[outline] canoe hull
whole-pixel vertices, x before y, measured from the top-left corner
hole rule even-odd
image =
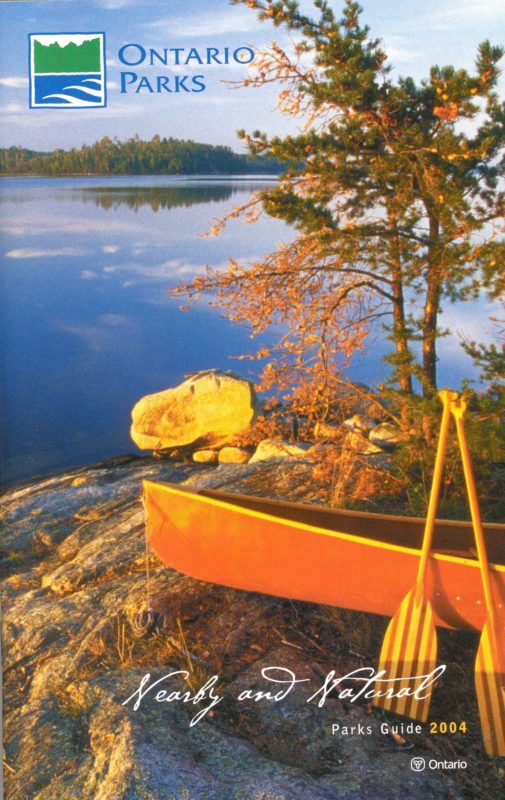
[[[414,586],[419,560],[419,550],[373,539],[373,529],[367,538],[323,529],[256,512],[222,501],[181,490],[176,487],[145,481],[144,490],[150,544],[162,561],[181,572],[198,579],[240,589],[392,616],[405,595]],[[427,577],[427,593],[431,600],[436,624],[457,629],[482,629],[486,616],[478,561],[435,553],[430,561]],[[505,605],[505,567],[494,564],[491,571],[495,599],[500,615]],[[367,515],[367,525],[373,525],[372,515]]]

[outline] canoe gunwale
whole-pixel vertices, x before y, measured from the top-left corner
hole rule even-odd
[[[161,560],[170,567],[195,579],[236,589],[390,616],[414,582],[420,553],[419,549],[346,532],[332,530],[256,511],[213,496],[206,496],[192,488],[146,480],[144,484],[148,541]],[[479,562],[476,558],[432,551],[428,564],[427,585],[436,624],[453,629],[482,630],[485,620]],[[493,587],[500,616],[505,616],[505,564],[490,564]]]
[[[207,490],[200,491],[178,486],[167,482],[157,482],[144,480],[142,484],[149,488],[149,484],[157,489],[162,488],[170,493],[183,497],[189,494],[205,505],[238,512],[254,519],[263,519],[267,522],[277,522],[281,521],[284,526],[299,530],[302,524],[308,533],[351,541],[381,550],[392,550],[419,556],[419,548],[388,542],[386,537],[381,538],[340,531],[336,531],[302,522],[286,519],[281,516],[253,510],[245,506],[233,503],[231,493],[226,495],[229,500],[222,500],[219,496],[219,491],[207,494]],[[429,556],[435,560],[448,561],[455,564],[470,565],[479,568],[479,562],[473,555],[468,557],[453,555],[434,549]],[[370,512],[344,511],[345,517],[351,514],[355,518],[363,518],[370,521],[379,520],[392,520],[400,522],[404,520],[425,523],[421,518],[416,518],[386,515],[375,515]],[[497,562],[491,562],[490,567],[493,571],[505,572],[505,563]],[[469,522],[439,520],[443,523],[448,522],[467,526]],[[501,530],[505,533],[505,526],[491,523],[495,529]],[[237,494],[237,498],[247,498],[248,496]],[[250,498],[262,502],[265,498]],[[311,506],[305,504],[304,509],[311,510]],[[291,504],[301,507],[303,504]]]
[[[375,521],[379,520],[393,522],[424,525],[425,519],[421,517],[416,517],[386,514],[380,514],[372,512],[330,508],[323,506],[275,500],[271,498],[233,493],[210,489],[203,489],[195,491],[186,487],[178,487],[167,482],[161,482],[154,485],[168,486],[182,492],[218,500],[226,498],[223,502],[229,502],[233,505],[240,505],[239,500],[252,501],[268,505],[299,509],[307,512],[314,511],[344,518]],[[471,520],[457,520],[436,518],[436,525],[458,529],[462,527],[471,527]],[[484,522],[483,527],[488,531],[505,532],[505,523],[498,523]]]

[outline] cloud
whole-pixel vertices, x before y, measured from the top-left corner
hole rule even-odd
[[[232,104],[236,105],[236,97],[214,95],[214,96],[210,95],[206,97],[206,104],[210,105],[219,106],[227,105]]]
[[[140,236],[146,232],[146,224],[131,217],[123,221],[109,216],[95,219],[85,215],[75,218],[68,216],[48,219],[47,213],[38,215],[32,212],[28,225],[25,215],[21,211],[16,215],[4,216],[2,222],[2,229],[17,235],[33,236],[42,234],[46,235],[66,233],[82,235],[84,230],[89,238],[93,235],[107,237],[114,235],[120,237],[126,237],[135,234]],[[156,221],[152,221],[152,229],[156,232]],[[75,192],[78,199],[83,197]]]
[[[181,259],[171,259],[160,264],[149,266],[132,262],[128,262],[112,266],[105,267],[103,272],[109,275],[127,273],[131,274],[137,279],[136,283],[143,282],[158,281],[171,281],[194,276],[204,271],[205,264],[201,263],[188,262]],[[132,285],[131,279],[127,284]]]
[[[258,23],[255,15],[237,8],[233,11],[217,13],[209,12],[191,16],[170,17],[146,24],[145,28],[161,37],[188,37],[188,31],[192,37],[204,36],[208,37],[220,35],[252,32],[258,29]]]
[[[464,0],[455,4],[452,0],[450,3],[439,7],[437,11],[430,14],[431,18],[435,20],[443,20],[447,22],[462,22],[466,24],[470,24],[476,21],[480,22],[486,19],[491,19],[496,26],[500,18],[505,18],[505,6],[494,0]]]
[[[99,318],[104,325],[115,327],[123,327],[130,324],[130,320],[127,316],[120,314],[113,313],[109,313],[103,315]]]
[[[25,106],[18,103],[10,103],[0,107],[4,135],[6,125],[14,125],[18,128],[36,128],[38,132],[48,133],[52,141],[56,120],[61,123],[68,121],[69,113],[68,108],[37,109],[37,114],[28,114],[28,102]],[[107,107],[105,119],[109,122],[112,118],[122,120],[136,116],[146,117],[146,113],[151,113],[151,106],[138,102],[138,96],[134,96],[136,101],[116,107]],[[96,108],[81,108],[79,112],[79,119],[83,124],[78,130],[84,130],[84,125],[90,126],[92,141],[98,138],[94,133],[96,118]],[[114,81],[107,81],[107,88],[117,88],[118,84]],[[10,147],[10,141],[0,145]]]
[[[112,10],[122,8],[131,5],[134,0],[95,0],[96,5],[103,8],[107,10]]]
[[[16,225],[8,223],[10,224],[2,224],[2,234],[18,237],[19,236],[23,236],[30,232],[29,228],[28,226]]]
[[[81,278],[84,280],[92,280],[97,278],[98,276],[96,272],[89,270],[84,270],[82,271],[81,272]]]
[[[496,331],[490,319],[494,316],[500,316],[500,303],[488,300],[482,296],[477,303],[470,306],[462,303],[447,306],[441,319],[442,327],[446,327],[451,331],[451,335],[441,339],[440,346],[446,353],[457,353],[462,354],[461,341],[467,338],[488,344],[496,339]]]
[[[10,88],[18,89],[20,88],[24,88],[28,86],[28,78],[21,76],[10,76],[8,77],[0,78],[0,85]]]
[[[52,248],[21,248],[8,251],[5,255],[6,258],[17,259],[46,258],[53,257],[76,257],[86,255],[88,251],[72,247]]]
[[[119,245],[111,244],[106,244],[101,247],[102,252],[104,253],[113,254],[119,251],[120,248]]]
[[[420,56],[420,53],[410,48],[408,40],[404,36],[396,35],[388,35],[383,38],[383,47],[388,56],[388,59],[391,64],[396,64],[409,63]]]
[[[0,106],[0,112],[2,115],[9,114],[14,114],[14,115],[22,113],[26,111],[25,107],[18,103],[9,103],[3,106]]]
[[[55,327],[59,330],[78,338],[93,352],[108,350],[116,351],[125,335],[134,336],[137,328],[135,321],[126,315],[116,314],[105,314],[98,317],[95,324],[89,324],[71,323],[63,321],[56,321]]]

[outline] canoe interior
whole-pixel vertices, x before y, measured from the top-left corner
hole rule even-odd
[[[144,481],[150,545],[164,563],[190,577],[238,589],[327,605],[392,616],[409,590],[415,585],[424,521],[419,519],[328,509],[303,504],[280,502],[214,490],[193,491],[187,487]],[[479,565],[471,550],[474,544],[470,523],[439,521],[437,527],[437,551],[429,561],[425,588],[433,609],[435,624],[456,629],[482,630],[486,616]],[[494,561],[491,573],[498,613],[503,617],[505,605],[504,525],[486,525],[488,547]]]
[[[376,514],[372,513],[332,509],[311,505],[280,501],[214,490],[199,490],[199,495],[220,500],[251,511],[268,514],[272,516],[337,532],[345,533],[401,546],[420,549],[424,528],[424,520],[420,518]],[[473,530],[470,522],[460,521],[437,520],[434,533],[433,550],[469,558],[475,558],[475,543]],[[505,524],[488,523],[484,525],[484,529],[489,560],[496,564],[505,564]]]

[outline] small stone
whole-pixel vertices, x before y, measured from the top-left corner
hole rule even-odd
[[[370,455],[382,453],[382,449],[369,440],[360,430],[351,430],[347,435],[344,442],[344,446],[348,449],[363,455]]]
[[[377,419],[366,415],[355,414],[343,422],[343,427],[347,429],[360,431],[365,434],[377,426]]]
[[[391,423],[387,422],[383,422],[372,429],[369,434],[369,438],[371,442],[385,450],[393,450],[401,443],[402,437],[399,428]]]
[[[255,463],[272,459],[289,459],[305,457],[312,444],[305,442],[300,442],[294,443],[280,440],[264,439],[259,443],[255,452],[249,463]]]
[[[240,464],[247,463],[250,458],[250,453],[246,450],[242,448],[228,446],[223,448],[219,451],[218,458],[219,463],[224,464]]]
[[[217,451],[207,449],[203,450],[195,451],[192,456],[192,459],[194,462],[201,463],[213,464],[218,462],[218,455]]]

